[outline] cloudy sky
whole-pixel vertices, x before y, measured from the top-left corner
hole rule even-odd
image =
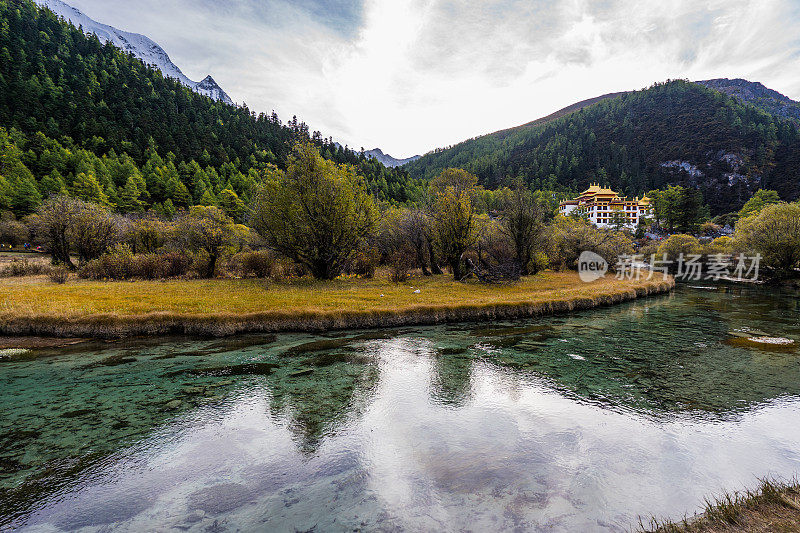
[[[143,33],[159,43],[188,77],[198,80],[210,73],[234,100],[256,111],[277,111],[284,120],[295,114],[312,128],[357,148],[379,147],[397,157],[404,157],[538,118],[577,101],[611,92],[641,88],[669,78],[745,77],[800,100],[800,2],[793,0],[297,0],[65,0],[90,17],[123,30]]]

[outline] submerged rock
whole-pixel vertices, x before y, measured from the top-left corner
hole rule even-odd
[[[327,339],[309,342],[298,345],[288,349],[285,353],[285,355],[297,355],[317,352],[338,350],[348,348],[353,340],[351,337],[341,337],[343,338]]]
[[[541,334],[552,331],[553,327],[549,325],[532,325],[528,326],[500,326],[475,329],[471,330],[472,336],[489,337],[508,336],[536,334]]]
[[[496,348],[510,348],[514,347],[520,343],[524,338],[519,336],[499,336],[486,341],[487,344]]]
[[[236,365],[194,368],[180,370],[169,372],[163,375],[165,377],[172,377],[185,374],[205,376],[235,376],[258,375],[270,375],[274,369],[278,367],[277,363],[265,362],[255,362]],[[231,381],[224,384],[230,384],[234,382]],[[221,386],[222,382],[216,386]]]
[[[467,353],[468,349],[465,347],[449,347],[447,348],[440,348],[437,350],[440,355],[446,356],[461,355]]]
[[[78,409],[61,414],[59,418],[75,418],[95,413],[95,410],[91,409]]]
[[[169,410],[172,410],[180,408],[183,403],[183,401],[179,399],[175,399],[165,404],[165,408]]]
[[[345,363],[351,361],[351,355],[340,353],[327,353],[325,354],[321,354],[306,362],[319,367],[325,367],[340,363]]]
[[[105,359],[88,364],[81,368],[86,369],[91,369],[101,367],[111,367],[135,362],[138,360],[134,357],[131,357],[124,354],[116,354],[118,355],[111,356]]]

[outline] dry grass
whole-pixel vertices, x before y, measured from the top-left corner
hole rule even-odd
[[[126,323],[129,330],[136,323],[150,322],[148,333],[159,321],[169,331],[181,330],[180,324],[195,323],[199,333],[204,323],[211,334],[289,329],[314,330],[342,327],[369,327],[418,323],[431,323],[483,317],[528,316],[603,305],[669,289],[674,282],[620,281],[610,276],[590,284],[582,283],[575,273],[547,272],[507,286],[489,286],[476,283],[457,283],[445,276],[412,278],[407,283],[395,284],[379,279],[368,280],[356,279],[321,282],[307,280],[273,283],[256,280],[212,280],[113,282],[79,281],[57,286],[44,277],[0,280],[0,324],[0,334],[90,335],[104,336],[102,332],[78,327],[89,324],[114,328]],[[182,327],[184,333],[193,328]]]
[[[16,260],[27,260],[31,262],[35,262],[45,264],[50,264],[50,256],[45,254],[26,252],[12,251],[14,252],[6,251],[2,251],[0,254],[0,266]]]
[[[724,495],[706,502],[706,508],[704,513],[692,519],[687,519],[679,523],[652,519],[648,527],[642,526],[642,530],[664,533],[769,533],[777,532],[794,533],[800,532],[800,485],[797,480],[787,483],[765,479],[756,490]]]

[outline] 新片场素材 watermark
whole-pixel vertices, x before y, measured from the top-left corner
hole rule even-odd
[[[732,255],[718,254],[705,256],[698,254],[681,254],[674,260],[669,259],[666,254],[659,256],[652,254],[646,262],[644,255],[620,255],[614,265],[617,280],[651,279],[660,273],[665,280],[671,273],[676,280],[690,281],[711,280],[758,281],[761,254],[750,256],[744,254]],[[580,279],[587,283],[602,278],[609,269],[609,263],[601,256],[591,251],[583,251],[578,259],[578,270]]]
[[[651,279],[660,272],[665,280],[670,273],[678,280],[691,281],[709,280],[754,281],[758,280],[761,255],[748,256],[744,254],[733,255],[717,254],[704,256],[699,254],[681,254],[674,260],[669,259],[666,254],[659,256],[652,254],[649,258],[649,262],[645,262],[643,255],[620,255],[615,265],[617,279]]]

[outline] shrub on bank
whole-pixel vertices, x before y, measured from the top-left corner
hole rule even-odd
[[[14,259],[1,269],[0,270],[0,277],[18,277],[40,275],[48,272],[48,266],[40,262],[30,261],[27,259]]]
[[[192,266],[192,259],[184,253],[174,251],[140,254],[133,254],[128,246],[118,245],[108,253],[97,259],[87,262],[79,269],[78,274],[80,278],[97,280],[106,279],[122,280],[137,279],[144,279],[149,280],[182,277],[187,275]]]
[[[66,283],[69,279],[70,273],[68,268],[61,266],[50,269],[49,278],[53,283],[62,284]]]
[[[370,279],[374,277],[378,265],[380,261],[380,253],[378,249],[373,247],[365,246],[356,252],[352,260],[344,268],[345,273],[353,274],[360,277]]]
[[[762,257],[762,266],[766,268],[774,278],[789,278],[798,276],[796,269],[800,267],[800,206],[796,203],[778,203],[765,206],[755,214],[739,220],[736,226],[736,233],[733,246],[734,252],[752,255],[758,252]]]
[[[416,258],[414,250],[408,246],[404,246],[395,251],[389,258],[389,279],[391,282],[398,283],[404,282],[409,279],[411,269],[414,268]]]
[[[732,253],[734,242],[732,238],[727,236],[723,236],[715,239],[711,242],[703,246],[703,255],[707,257],[715,256],[721,254],[728,254]]]
[[[682,254],[684,258],[694,255],[702,255],[703,249],[697,238],[691,235],[681,234],[676,234],[670,236],[667,240],[661,243],[656,253],[656,260],[662,260],[665,256],[667,261],[675,263]]]
[[[242,252],[232,257],[228,265],[228,269],[233,273],[237,274],[242,277],[269,278],[273,276],[276,272],[276,257],[274,253],[269,250],[260,250],[254,251]]]
[[[583,251],[591,251],[603,257],[613,269],[621,255],[630,255],[634,253],[633,242],[628,234],[624,232],[598,228],[584,220],[576,220],[564,217],[560,217],[550,229],[549,234],[550,247],[548,255],[553,267],[560,270],[567,269],[577,269],[578,259]]]

